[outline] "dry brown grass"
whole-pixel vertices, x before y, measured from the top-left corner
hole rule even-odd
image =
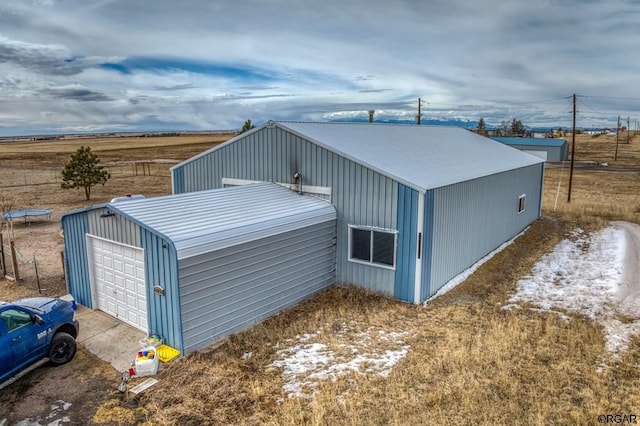
[[[640,223],[640,172],[615,172],[578,170],[574,171],[571,202],[567,202],[569,170],[547,169],[545,173],[545,181],[543,203],[543,213],[563,215],[563,217],[577,219],[584,221],[601,220],[625,220]]]
[[[620,362],[609,358],[605,351],[602,330],[595,324],[576,315],[567,323],[554,314],[542,314],[526,309],[507,311],[500,309],[514,290],[516,281],[528,272],[541,254],[550,250],[574,225],[562,219],[547,217],[536,222],[521,238],[483,266],[463,284],[423,308],[395,301],[354,288],[333,288],[302,304],[226,341],[214,350],[194,354],[171,365],[159,375],[161,382],[139,398],[136,421],[151,424],[308,424],[312,425],[341,424],[594,424],[601,413],[640,413],[640,371],[637,367],[640,356],[640,341],[636,340]],[[356,324],[359,330],[375,327],[409,332],[405,340],[411,347],[409,354],[395,366],[389,377],[350,374],[335,381],[320,382],[315,398],[287,398],[279,368],[269,366],[277,357],[277,348],[299,335],[322,329],[321,341],[330,345],[340,342],[341,324]],[[242,360],[244,352],[253,352],[250,359]],[[116,404],[120,417],[124,406]],[[600,371],[603,362],[609,366]]]
[[[528,273],[540,255],[550,251],[576,224],[590,231],[604,225],[610,218],[638,221],[639,174],[576,170],[572,204],[566,204],[566,192],[560,194],[557,208],[553,209],[558,181],[565,192],[569,170],[546,169],[543,215],[521,238],[484,265],[462,285],[423,308],[405,304],[353,288],[334,288],[292,309],[231,338],[212,350],[200,352],[171,364],[159,374],[160,383],[136,398],[121,398],[115,394],[94,414],[93,421],[102,424],[358,424],[596,424],[598,414],[640,414],[640,342],[637,338],[619,361],[606,354],[600,326],[573,314],[570,322],[562,322],[556,315],[539,313],[526,309],[507,311],[500,309],[514,291],[517,280]],[[373,327],[408,332],[409,354],[396,365],[387,379],[376,375],[346,375],[333,382],[320,382],[314,399],[287,398],[280,369],[270,366],[278,358],[278,349],[299,335],[322,329],[321,341],[336,349],[344,340],[344,324],[361,331]],[[93,146],[104,162],[158,159],[184,159],[219,142],[211,140],[187,143],[135,138],[117,146],[78,140],[75,145],[57,149],[55,144],[33,153],[42,143],[4,151],[0,143],[1,178],[17,172],[13,180],[35,179],[36,172],[57,173],[70,154],[81,144]],[[60,190],[58,185],[47,183],[39,186],[28,183],[22,187],[0,188],[0,193],[19,200],[15,207],[53,207],[56,213],[86,204],[75,193]],[[121,192],[141,192],[149,195],[169,192],[168,165],[163,165],[150,176],[135,176],[124,171],[105,186],[97,188],[93,202],[105,201]],[[611,162],[610,137],[592,139],[583,135],[579,139],[578,159]],[[640,137],[627,146],[620,145],[620,166],[640,168]],[[140,146],[138,142],[161,143],[154,146]],[[241,359],[245,352],[252,352],[250,359]]]
[[[624,220],[640,223],[640,136],[634,136],[629,144],[619,144],[618,161],[613,161],[615,145],[615,136],[605,135],[595,137],[588,135],[576,135],[576,164],[586,161],[609,164],[595,169],[586,169],[576,166],[573,176],[571,202],[567,202],[570,167],[568,162],[561,168],[549,168],[545,170],[543,213],[560,215],[568,219],[602,222],[612,220]]]

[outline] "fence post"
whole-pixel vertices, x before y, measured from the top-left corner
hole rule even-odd
[[[2,269],[2,277],[5,277],[7,274],[7,272],[5,260],[5,255],[3,239],[3,235],[4,234],[0,233],[0,266]]]
[[[16,281],[19,281],[20,279],[18,267],[18,263],[17,258],[15,244],[13,240],[11,240],[10,243],[11,254],[14,277]]]
[[[60,256],[62,267],[65,283],[68,287],[67,277],[67,273],[65,265],[65,260],[64,251],[60,251]]]
[[[2,268],[2,276],[5,277],[7,276],[7,268],[6,259],[4,256],[4,241],[3,236],[1,231],[0,233],[0,265]]]
[[[36,276],[36,280],[38,288],[39,293],[41,296],[42,292],[39,277],[37,265],[37,260],[35,254],[33,254],[33,262]]]

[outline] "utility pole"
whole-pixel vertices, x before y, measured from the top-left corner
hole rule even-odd
[[[568,191],[568,196],[567,200],[568,204],[571,200],[572,184],[573,171],[574,169],[575,151],[575,145],[576,123],[576,94],[574,93],[572,97],[573,101],[572,126],[572,145],[571,154],[570,173]]]
[[[417,121],[417,125],[420,125],[421,123],[421,98],[418,98],[418,108]]]
[[[614,158],[614,161],[617,161],[618,153],[619,137],[620,121],[620,117],[618,114],[618,118],[616,132],[616,146]]]
[[[628,115],[627,124],[627,144],[629,144],[630,140],[630,130],[631,132],[630,123],[630,118]]]

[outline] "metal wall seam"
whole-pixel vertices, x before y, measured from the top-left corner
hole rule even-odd
[[[414,292],[413,303],[418,305],[421,301],[421,283],[422,263],[424,260],[422,255],[424,216],[425,194],[421,191],[418,192],[417,215],[416,221],[417,227],[416,231],[417,239],[415,253],[415,271]]]
[[[435,190],[432,189],[427,191],[425,195],[424,212],[422,255],[422,282],[420,300],[422,302],[428,298],[431,294],[431,275],[433,258],[434,220],[434,198]]]

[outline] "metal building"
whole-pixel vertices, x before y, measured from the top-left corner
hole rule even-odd
[[[495,140],[509,146],[539,157],[548,162],[558,162],[568,160],[569,148],[568,142],[564,139],[558,138],[535,138],[513,137],[491,137]]]
[[[173,192],[178,194],[263,181],[274,182],[331,202],[337,210],[336,282],[346,284],[354,284],[413,303],[422,302],[458,274],[520,232],[540,216],[544,165],[543,160],[463,129],[453,127],[340,123],[269,122],[172,167]]]
[[[68,289],[78,302],[90,308],[102,310],[139,329],[159,334],[172,346],[187,354],[243,329],[297,303],[335,282],[335,259],[336,211],[330,203],[269,183],[260,183],[230,188],[108,203],[66,213],[62,218],[65,246],[65,265]]]

